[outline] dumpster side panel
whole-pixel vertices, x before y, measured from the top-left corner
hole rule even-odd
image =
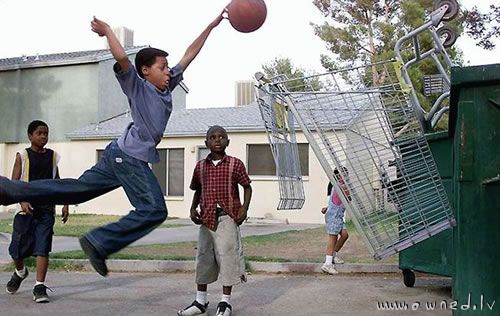
[[[451,106],[456,106],[455,147],[456,167],[455,165],[456,210],[457,226],[455,230],[455,273],[453,289],[453,299],[457,301],[460,308],[454,311],[454,315],[500,315],[500,274],[499,270],[500,244],[500,64],[471,69],[463,68],[452,72],[452,81],[462,82],[455,92],[459,90],[458,103]],[[477,70],[489,78],[487,82],[467,79]]]

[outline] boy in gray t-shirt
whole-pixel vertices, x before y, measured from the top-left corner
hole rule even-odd
[[[167,217],[167,210],[161,188],[148,163],[155,163],[159,161],[159,155],[156,148],[162,137],[172,110],[172,91],[182,79],[182,74],[197,55],[203,46],[210,33],[223,19],[223,11],[215,18],[187,49],[184,55],[177,65],[170,68],[167,59],[168,54],[160,49],[152,48],[144,48],[137,53],[135,60],[135,67],[131,64],[125,51],[108,24],[94,17],[91,23],[92,31],[107,38],[111,52],[117,62],[113,67],[122,90],[128,99],[133,121],[127,127],[119,139],[111,142],[106,148],[101,158],[96,165],[82,174],[79,179],[43,180],[29,182],[13,181],[0,176],[0,205],[7,205],[23,201],[34,203],[57,204],[76,204],[84,202],[122,186],[135,210],[123,217],[119,221],[94,229],[80,238],[80,244],[95,270],[102,276],[106,276],[108,272],[105,260],[111,254],[118,251],[147,234],[162,223]]]

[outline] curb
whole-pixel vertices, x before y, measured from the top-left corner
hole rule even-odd
[[[250,261],[249,265],[253,271],[260,272],[283,273],[322,273],[321,268],[322,263],[311,263],[289,262],[284,263],[268,262],[260,262]],[[347,274],[350,273],[396,273],[400,271],[398,265],[394,264],[367,264],[355,263],[351,264],[347,263],[345,264],[336,264],[335,267],[338,272]]]
[[[195,261],[180,261],[158,260],[107,260],[108,270],[116,272],[195,272]],[[247,265],[250,270],[256,272],[279,273],[323,273],[320,268],[322,263],[309,263],[291,262],[281,263],[248,261]],[[396,273],[400,272],[399,268],[397,264],[339,264],[335,267],[341,274],[358,273]],[[86,271],[94,271],[87,259],[51,259],[51,261],[70,265],[75,265],[80,267]]]

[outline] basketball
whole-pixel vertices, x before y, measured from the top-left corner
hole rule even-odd
[[[266,18],[267,12],[266,3],[262,0],[232,0],[227,8],[228,14],[228,18],[233,28],[240,32],[247,33],[252,32],[260,28],[263,24]]]

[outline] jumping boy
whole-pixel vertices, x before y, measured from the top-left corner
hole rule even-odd
[[[55,205],[33,204],[26,202],[21,202],[14,218],[13,225],[12,239],[9,248],[9,252],[13,260],[16,270],[7,284],[6,291],[11,294],[16,293],[23,280],[27,278],[29,273],[24,264],[24,259],[30,256],[36,256],[36,282],[33,289],[33,298],[35,302],[40,303],[49,302],[45,280],[47,273],[52,242],[55,209]],[[12,173],[12,180],[31,181],[41,179],[50,179],[59,178],[58,165],[60,157],[55,151],[45,147],[48,141],[49,130],[47,125],[44,121],[34,120],[28,126],[27,134],[32,146],[17,153]],[[68,204],[62,208],[62,222],[66,223],[69,213]]]
[[[217,308],[216,316],[230,316],[232,311],[230,300],[233,286],[245,280],[244,264],[239,227],[246,218],[252,192],[249,178],[243,163],[237,158],[225,154],[225,150],[229,143],[228,137],[225,129],[220,126],[211,126],[207,132],[205,143],[210,152],[206,159],[200,160],[195,167],[190,188],[195,191],[190,212],[190,217],[193,222],[200,225],[196,264],[196,275],[197,291],[196,298],[193,303],[182,310],[178,311],[178,316],[197,315],[205,315],[208,307],[207,292],[207,285],[216,281],[220,275],[223,293]],[[242,205],[239,196],[238,184],[243,187],[244,201]],[[201,212],[196,211],[199,204]]]
[[[117,222],[92,230],[80,238],[80,245],[94,268],[101,276],[106,276],[108,272],[105,260],[111,254],[118,251],[147,234],[162,223],[167,217],[167,210],[161,188],[148,163],[159,163],[159,155],[156,148],[162,137],[172,110],[172,91],[182,79],[182,74],[199,53],[210,33],[223,19],[222,11],[206,28],[187,49],[185,53],[177,65],[170,67],[167,60],[168,55],[165,51],[154,48],[145,48],[136,53],[135,66],[131,64],[125,51],[108,24],[94,17],[91,23],[92,30],[100,36],[106,36],[112,54],[117,62],[113,68],[122,90],[128,99],[131,111],[132,121],[127,127],[119,139],[111,142],[106,148],[101,158],[96,165],[82,174],[79,179],[41,180],[27,184],[0,177],[0,204],[6,205],[21,201],[25,201],[56,204],[78,204],[101,195],[121,186],[135,209]]]

